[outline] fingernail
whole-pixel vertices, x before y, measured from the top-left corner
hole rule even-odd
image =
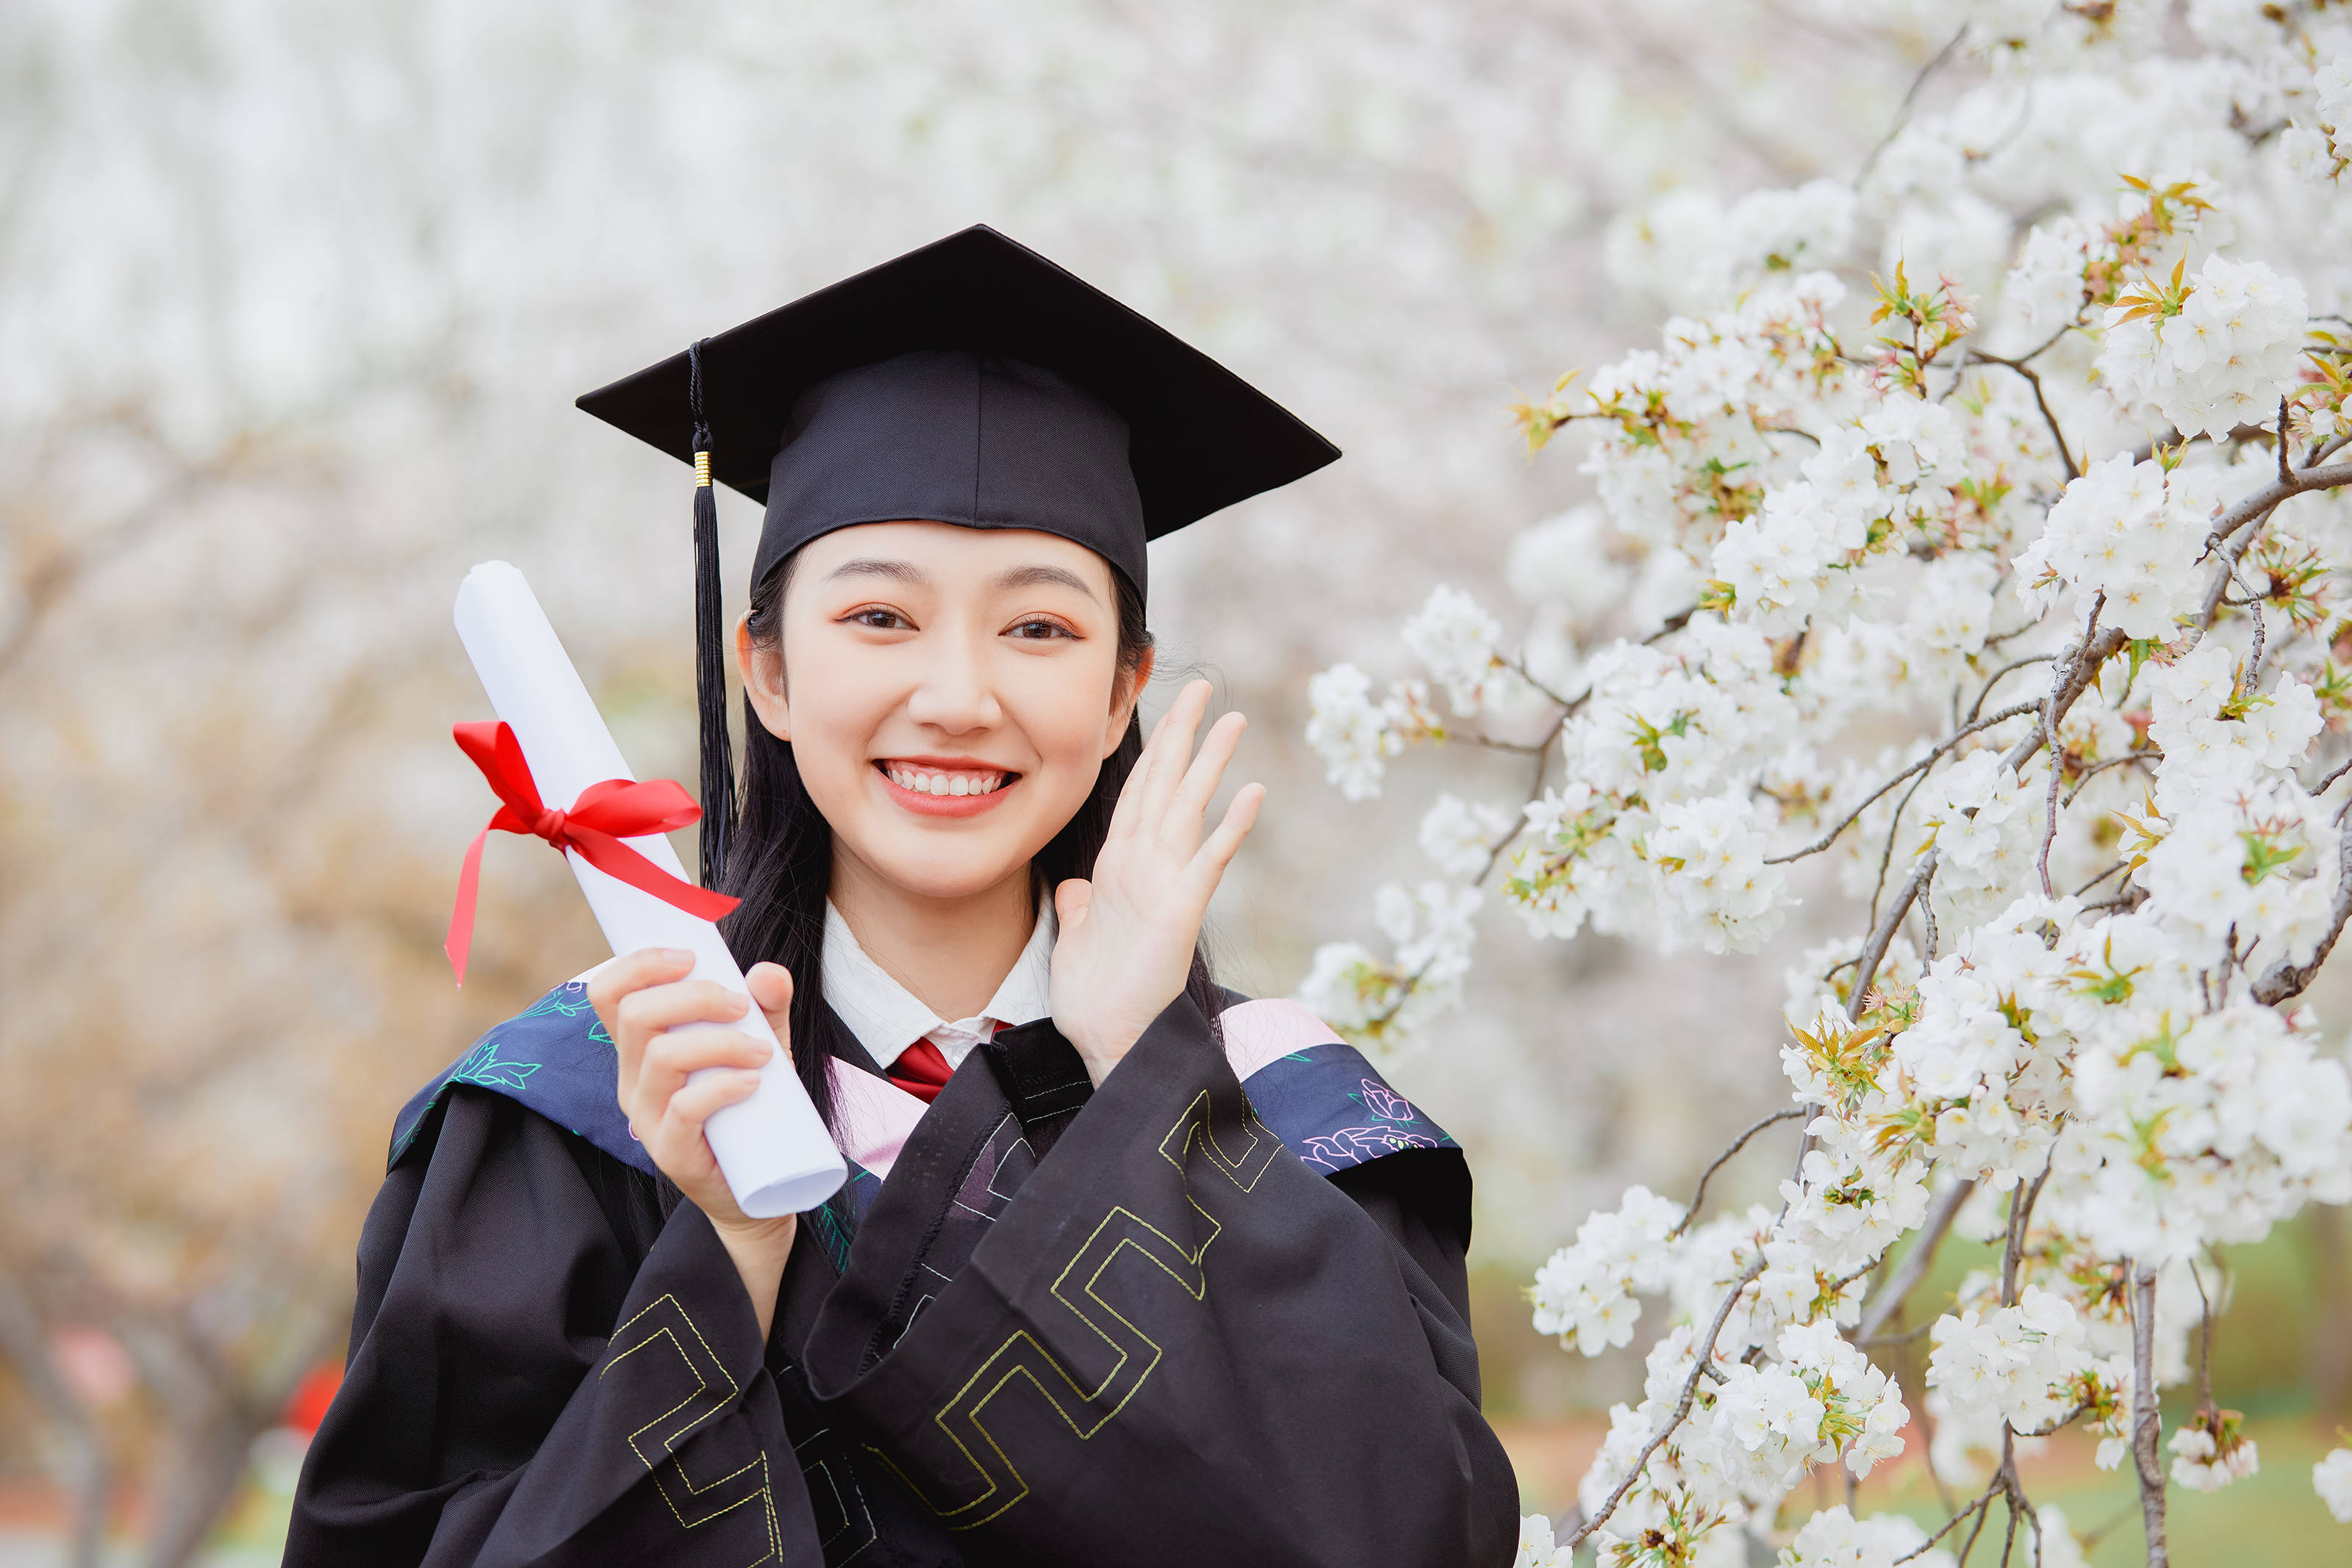
[[[676,948],[665,948],[661,950],[663,958],[673,964],[692,964],[695,956],[691,950]]]

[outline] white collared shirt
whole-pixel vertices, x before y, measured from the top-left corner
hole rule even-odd
[[[889,975],[861,947],[844,917],[828,899],[821,966],[824,998],[884,1071],[917,1040],[931,1040],[951,1068],[959,1068],[971,1051],[998,1030],[1050,1016],[1050,960],[1057,925],[1049,902],[1043,903],[1028,942],[985,1008],[975,1018],[944,1021]]]

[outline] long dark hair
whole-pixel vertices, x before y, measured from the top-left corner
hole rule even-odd
[[[832,830],[805,790],[790,743],[774,737],[759,718],[745,697],[743,761],[738,810],[728,839],[720,886],[743,903],[720,926],[740,965],[771,960],[787,968],[794,981],[790,1019],[797,1071],[828,1129],[835,1125],[832,1098],[818,1024],[823,1001],[821,963],[832,860]],[[1090,877],[1119,794],[1141,752],[1140,720],[1132,717],[1119,744],[1101,766],[1095,789],[1033,862],[1033,883],[1042,897],[1066,879]],[[764,653],[779,647],[782,603],[797,559],[795,554],[754,585],[747,624],[751,643]],[[1140,597],[1121,573],[1112,570],[1118,605],[1118,667],[1132,679],[1153,644]],[[1222,1009],[1204,953],[1195,946],[1185,992],[1212,1021]]]

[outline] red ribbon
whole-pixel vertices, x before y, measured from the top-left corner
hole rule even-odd
[[[453,731],[457,745],[480,770],[503,804],[467,851],[445,948],[462,987],[475,917],[481,853],[488,833],[495,830],[538,837],[560,851],[576,850],[590,865],[700,918],[715,921],[738,908],[740,900],[688,883],[663,871],[620,840],[673,831],[697,823],[702,812],[683,788],[673,780],[634,781],[616,779],[588,785],[568,812],[545,807],[518,741],[505,722],[457,724]]]

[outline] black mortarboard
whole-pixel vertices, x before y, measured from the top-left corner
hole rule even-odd
[[[1145,542],[1331,463],[1339,449],[1228,370],[1099,290],[986,226],[978,225],[781,308],[578,400],[578,407],[696,466],[698,685],[702,727],[703,878],[716,884],[733,800],[726,714],[713,480],[767,505],[753,585],[794,549],[824,532],[860,522],[913,519],[1050,531],[1097,550],[1142,592],[1147,586]]]

